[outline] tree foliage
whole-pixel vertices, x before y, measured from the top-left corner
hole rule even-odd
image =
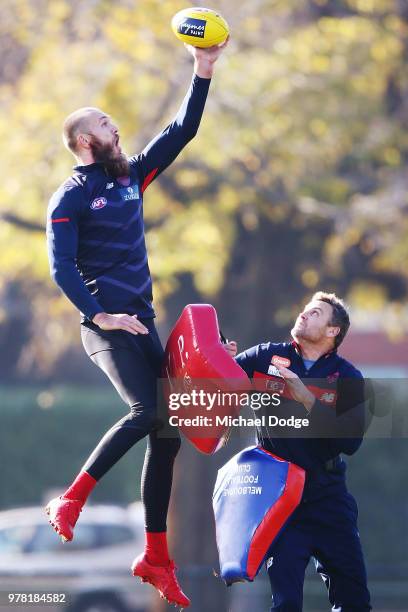
[[[244,313],[256,306],[242,333],[242,339],[254,341],[261,332],[260,321],[269,312],[268,329],[275,333],[285,330],[297,304],[311,291],[321,287],[340,290],[356,306],[380,315],[382,327],[399,332],[407,321],[408,229],[407,213],[408,87],[405,65],[408,54],[408,13],[404,3],[392,0],[253,0],[237,4],[231,0],[218,0],[211,5],[223,13],[231,25],[231,42],[217,69],[199,135],[147,193],[145,209],[150,262],[155,279],[155,301],[162,315],[171,295],[180,295],[171,317],[183,305],[185,280],[191,277],[198,299],[214,301],[236,330]],[[2,179],[0,186],[0,272],[4,326],[17,314],[10,306],[10,287],[19,286],[19,295],[25,296],[26,312],[22,318],[31,321],[30,341],[18,359],[30,370],[34,363],[48,366],[76,337],[76,313],[50,282],[43,234],[35,229],[43,224],[48,197],[70,172],[72,160],[61,144],[62,119],[77,106],[94,105],[106,109],[118,122],[128,153],[137,152],[173,116],[191,77],[190,59],[169,29],[170,18],[188,2],[132,1],[4,0],[2,7],[0,42],[4,59],[0,74],[0,123]]]

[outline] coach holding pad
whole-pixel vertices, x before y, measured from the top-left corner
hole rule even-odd
[[[364,560],[357,525],[357,504],[347,489],[345,479],[346,465],[340,454],[354,454],[361,444],[365,426],[364,381],[360,372],[350,363],[336,353],[349,328],[349,316],[343,302],[333,294],[317,292],[298,316],[291,332],[293,343],[266,343],[255,346],[237,355],[236,360],[258,387],[263,383],[266,389],[279,389],[283,396],[278,412],[280,416],[309,418],[311,432],[298,433],[282,431],[275,427],[258,430],[258,443],[268,451],[305,469],[306,479],[302,501],[268,551],[266,564],[272,591],[272,612],[301,612],[303,603],[303,586],[306,567],[313,556],[316,568],[326,585],[333,612],[365,612],[371,610]],[[231,342],[226,349],[234,356],[237,346]]]
[[[142,498],[145,510],[146,542],[145,552],[135,559],[132,565],[133,574],[154,585],[169,602],[186,608],[190,603],[177,582],[174,563],[169,557],[166,535],[166,523],[172,480],[173,464],[180,445],[180,437],[175,429],[173,437],[157,436],[156,408],[157,379],[160,375],[163,349],[154,324],[154,311],[152,305],[152,285],[145,244],[143,214],[143,192],[176,157],[197,132],[204,108],[215,62],[225,46],[200,49],[185,45],[195,60],[191,86],[177,114],[171,123],[149,143],[139,155],[128,158],[121,150],[118,129],[107,114],[97,108],[80,108],[65,119],[63,135],[64,143],[77,160],[73,175],[65,181],[52,197],[48,209],[47,231],[50,267],[53,279],[82,314],[81,336],[85,350],[94,363],[104,371],[131,410],[106,433],[85,463],[80,473],[61,497],[51,500],[46,509],[51,525],[64,540],[72,540],[74,527],[82,507],[96,483],[136,442],[149,435],[142,477]]]

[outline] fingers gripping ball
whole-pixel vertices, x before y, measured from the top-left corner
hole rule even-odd
[[[171,26],[175,36],[183,42],[198,47],[204,48],[209,47],[223,43],[227,39],[229,32],[229,27],[227,23],[221,15],[215,11],[209,9],[197,7],[193,7],[179,11],[172,19]]]

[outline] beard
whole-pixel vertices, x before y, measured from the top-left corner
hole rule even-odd
[[[129,176],[129,163],[125,154],[122,153],[114,154],[114,144],[110,143],[104,143],[94,135],[91,135],[91,139],[90,146],[95,162],[102,163],[107,175],[113,178],[116,178],[125,176]]]

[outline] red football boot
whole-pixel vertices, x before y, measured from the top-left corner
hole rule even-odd
[[[79,500],[72,500],[61,496],[51,500],[46,506],[45,510],[49,518],[48,520],[55,530],[61,537],[64,542],[73,540],[73,530],[83,506],[83,502]]]
[[[139,576],[142,582],[146,582],[152,584],[159,592],[161,597],[166,599],[168,603],[178,605],[182,608],[187,608],[191,603],[187,596],[182,591],[175,574],[176,567],[173,560],[166,566],[151,565],[142,552],[133,562],[131,569],[134,576]]]

